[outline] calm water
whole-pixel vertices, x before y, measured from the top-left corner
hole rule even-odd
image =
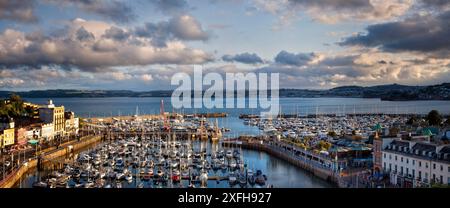
[[[249,150],[241,149],[240,150],[247,166],[255,171],[260,169],[267,177],[266,185],[274,185],[274,187],[283,188],[322,188],[333,187],[333,185],[323,180],[317,178],[307,172],[284,161],[274,157],[272,157],[266,153]],[[15,187],[31,188],[34,181],[36,181],[39,176],[44,176],[45,172],[38,173],[34,170],[28,173]],[[208,183],[208,187],[213,188],[226,188],[230,187],[227,181],[222,181],[219,183],[211,179]],[[132,183],[122,182],[122,186],[125,188],[135,188],[140,181],[140,180],[135,178]],[[223,148],[216,145],[214,147],[208,142],[203,144],[206,148],[208,153],[212,149]],[[216,171],[211,170],[207,175],[217,175],[222,176],[227,175],[220,170]],[[143,182],[145,188],[154,188],[158,187],[151,182]],[[200,142],[194,142],[194,149],[200,149]],[[189,186],[188,181],[182,181],[184,187]],[[240,188],[239,184],[232,187],[235,188]],[[231,148],[227,147],[225,149]],[[72,184],[73,182],[68,183]]]
[[[433,109],[439,110],[441,113],[450,114],[450,101],[382,101],[378,99],[350,98],[280,98],[281,109],[282,113],[297,113],[301,115],[309,114],[324,113],[399,113],[403,114],[408,113],[426,114]],[[208,109],[204,108],[200,109],[172,109],[170,98],[121,98],[52,98],[53,102],[57,105],[64,105],[67,110],[71,110],[84,117],[127,115],[135,115],[137,106],[140,114],[159,114],[160,110],[160,100],[163,99],[165,104],[165,111],[170,112],[174,111],[187,113],[214,112],[227,112],[231,117],[244,113],[248,114],[255,113],[259,113],[262,109],[241,109],[237,108],[227,109]],[[34,103],[45,104],[48,99],[40,98],[27,98],[26,100]],[[257,100],[249,100],[254,104]],[[194,102],[200,102],[200,100],[194,100]]]
[[[114,98],[52,98],[53,102],[57,105],[64,105],[66,110],[73,111],[79,116],[87,118],[92,117],[99,117],[123,115],[132,115],[136,114],[136,107],[139,114],[159,114],[160,110],[160,100],[164,100],[166,112],[201,113],[224,112],[229,114],[228,118],[218,119],[220,127],[226,127],[233,130],[227,134],[232,136],[244,134],[254,135],[259,133],[258,128],[246,126],[237,118],[241,114],[258,114],[262,109],[241,109],[237,108],[209,109],[204,108],[200,109],[172,109],[170,98],[130,98],[116,97]],[[281,111],[286,114],[295,113],[302,115],[312,114],[335,113],[339,114],[348,113],[409,113],[426,114],[431,110],[435,109],[444,114],[450,114],[450,101],[382,101],[378,99],[348,98],[280,98]],[[45,104],[48,100],[44,98],[27,98],[26,100],[34,103]],[[251,102],[256,102],[256,100],[246,100],[246,103]],[[200,102],[200,100],[194,100],[194,102]]]

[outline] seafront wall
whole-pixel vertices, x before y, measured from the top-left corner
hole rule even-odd
[[[222,145],[226,146],[228,145],[240,147],[247,149],[255,150],[259,151],[263,151],[273,156],[277,157],[305,170],[311,173],[315,176],[322,179],[334,184],[339,187],[347,187],[341,183],[339,179],[339,175],[332,171],[321,168],[314,165],[306,161],[300,160],[292,155],[285,152],[280,151],[267,145],[259,143],[251,143],[242,141],[244,142],[223,142]]]
[[[64,156],[70,153],[89,146],[102,140],[102,136],[87,136],[82,138],[78,141],[74,141],[66,143],[62,145],[57,149],[55,148],[48,150],[41,154],[39,159],[35,158],[31,159],[24,163],[15,171],[7,176],[4,180],[0,181],[0,188],[11,188],[21,179],[23,175],[31,169],[39,166],[56,158]]]

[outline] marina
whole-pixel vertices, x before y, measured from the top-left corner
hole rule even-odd
[[[382,113],[318,113],[305,115],[289,111],[274,117],[262,118],[257,114],[247,114],[234,112],[190,113],[166,112],[162,101],[160,101],[160,114],[140,115],[141,111],[137,105],[132,115],[114,115],[110,117],[87,117],[81,118],[80,136],[97,135],[103,137],[101,142],[75,153],[69,153],[55,159],[49,160],[43,165],[26,172],[14,187],[81,188],[207,188],[318,187],[349,187],[359,183],[356,175],[364,175],[371,166],[372,160],[370,138],[377,132],[383,135],[390,134],[391,127],[402,129],[410,116],[421,115]]]
[[[152,169],[152,159],[159,154],[159,144],[155,144],[156,150],[155,154],[150,154],[144,167],[141,167],[145,160],[141,160],[139,164],[133,162],[132,157],[123,157],[117,164],[114,159],[108,161],[124,167],[115,170],[100,163],[89,155],[95,155],[108,147],[116,147],[120,143],[110,145],[106,144],[82,151],[72,158],[62,158],[61,163],[63,168],[55,170],[51,164],[47,164],[45,170],[32,169],[17,183],[15,187],[72,187],[84,187],[83,183],[88,182],[86,186],[109,188],[149,188],[172,187],[202,187],[201,176],[202,168],[207,169],[208,179],[204,185],[211,188],[227,188],[231,187],[238,188],[245,187],[250,188],[267,187],[271,185],[275,187],[303,187],[307,188],[334,187],[330,183],[315,177],[311,174],[280,159],[258,151],[229,147],[205,141],[185,141],[180,153],[186,153],[180,158],[181,164],[165,153],[161,154],[165,161],[161,164],[161,160],[154,160]],[[267,179],[264,185],[256,183],[259,170],[264,176],[260,179]],[[190,151],[186,148],[190,142],[192,146],[191,160],[185,160]],[[206,156],[208,163],[198,163],[198,156],[201,160],[202,155]],[[84,171],[82,164],[86,164],[89,157],[90,168]],[[241,169],[243,163],[247,172],[247,181],[245,181],[244,173]],[[234,162],[241,159],[235,158],[239,152],[240,158],[244,158],[244,162]],[[202,147],[206,149],[206,153],[199,151]],[[153,140],[149,139],[147,144],[151,145]],[[58,184],[58,177],[60,183],[67,182],[63,184]],[[95,163],[99,163],[97,169]],[[211,159],[216,162],[210,163]],[[166,161],[164,155],[168,156]],[[185,163],[190,161],[191,164]],[[109,174],[105,173],[109,170]]]

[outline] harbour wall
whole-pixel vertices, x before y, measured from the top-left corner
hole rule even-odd
[[[243,147],[242,148],[260,151],[263,151],[273,156],[277,157],[290,163],[309,172],[315,176],[319,178],[327,181],[339,187],[346,187],[341,181],[338,174],[332,171],[321,168],[313,165],[305,161],[300,160],[285,152],[280,151],[270,147],[270,146],[259,143],[239,142],[223,142],[222,145],[226,146],[230,145],[231,146]]]
[[[43,153],[37,158],[30,159],[26,162],[22,164],[19,168],[7,176],[4,180],[0,181],[0,188],[10,188],[14,186],[23,176],[26,173],[30,170],[34,168],[38,168],[46,163],[50,162],[55,159],[61,157],[78,150],[89,146],[98,142],[102,141],[102,136],[87,136],[82,138],[78,141],[69,142],[61,146],[57,149],[54,148]]]

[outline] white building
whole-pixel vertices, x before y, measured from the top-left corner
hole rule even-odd
[[[42,139],[47,140],[45,141],[53,140],[55,134],[54,133],[54,127],[52,123],[48,123],[50,124],[42,124],[41,127],[41,132],[40,130],[41,135],[40,135]]]
[[[450,145],[441,145],[424,141],[413,141],[403,140],[396,138],[389,138],[387,139],[383,139],[382,156],[382,167],[385,172],[390,174],[391,183],[403,187],[419,187],[428,186],[432,183],[436,183],[450,185]]]
[[[38,138],[41,136],[41,127],[39,126],[32,126],[28,127],[25,133],[25,138],[28,140],[30,140]]]
[[[60,106],[58,107],[53,104],[52,100],[49,100],[47,105],[44,105],[39,108],[39,116],[42,121],[46,124],[52,123],[54,129],[53,131],[55,135],[62,135],[64,134],[65,122],[65,115],[64,106]]]

